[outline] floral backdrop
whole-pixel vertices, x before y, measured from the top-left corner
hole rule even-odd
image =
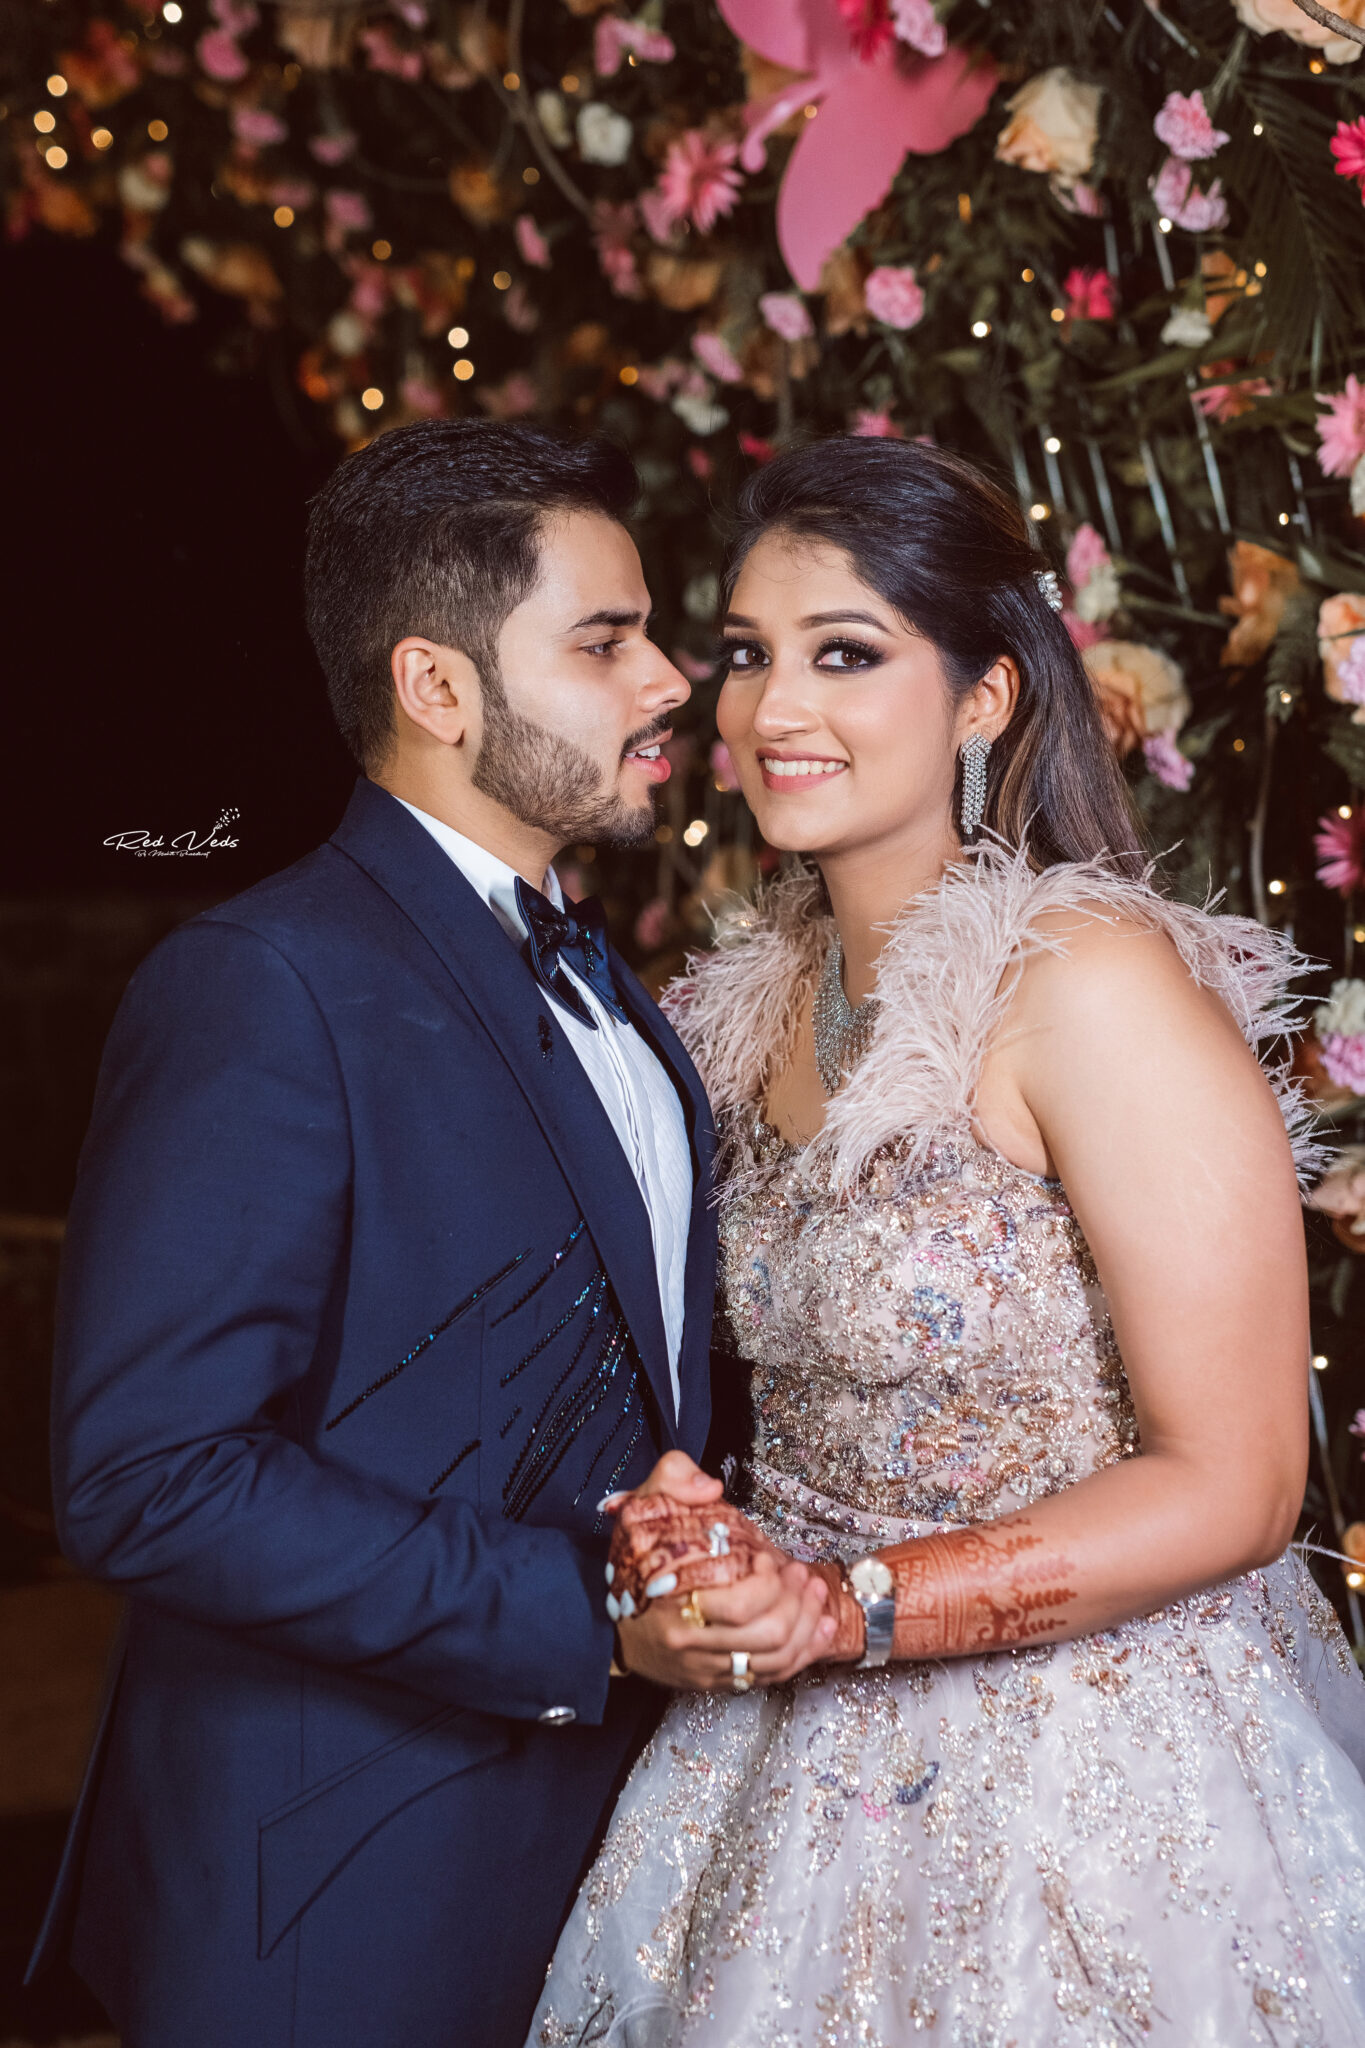
[[[212,344],[223,370],[263,366],[294,432],[346,447],[413,417],[465,413],[603,427],[631,445],[644,481],[640,534],[666,644],[697,685],[653,856],[574,853],[578,883],[604,892],[622,936],[660,977],[705,927],[707,903],[766,864],[711,724],[717,504],[791,437],[818,432],[931,437],[987,460],[1011,482],[1066,583],[1067,618],[1174,889],[1284,925],[1327,965],[1299,1069],[1345,1150],[1313,1200],[1316,1460],[1306,1520],[1362,1570],[1323,1569],[1360,1633],[1353,1581],[1365,1585],[1365,1371],[1365,635],[1365,0],[1048,0],[646,0],[389,0],[48,0],[9,12],[2,58],[6,232],[113,239],[162,319],[191,324],[211,296],[241,316]]]

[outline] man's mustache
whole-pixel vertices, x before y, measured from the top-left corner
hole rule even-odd
[[[640,748],[654,743],[671,730],[672,720],[666,714],[657,718],[648,725],[629,736],[622,749],[622,757]]]

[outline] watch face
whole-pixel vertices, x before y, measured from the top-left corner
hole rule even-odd
[[[870,1599],[885,1599],[892,1596],[894,1589],[894,1580],[891,1570],[877,1557],[864,1557],[853,1566],[849,1575],[856,1592]]]

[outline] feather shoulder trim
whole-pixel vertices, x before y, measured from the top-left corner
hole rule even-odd
[[[830,1102],[824,1127],[804,1154],[808,1167],[824,1164],[835,1192],[850,1193],[875,1155],[895,1143],[909,1171],[922,1166],[934,1144],[970,1133],[983,1055],[1011,999],[1006,977],[1010,963],[1038,950],[1065,954],[1066,937],[1045,925],[1049,912],[1066,911],[1100,919],[1121,917],[1168,934],[1195,982],[1219,995],[1262,1064],[1284,1119],[1301,1182],[1311,1182],[1326,1157],[1311,1135],[1315,1116],[1283,1059],[1269,1058],[1275,1044],[1302,1027],[1291,984],[1313,965],[1283,934],[1249,920],[1171,901],[1144,879],[1120,873],[1107,858],[1034,870],[1023,853],[988,841],[912,902],[889,929],[878,972],[879,1015],[871,1046],[844,1088]],[[802,1009],[823,963],[832,928],[817,876],[799,868],[718,917],[715,950],[689,960],[688,976],[671,987],[664,1004],[700,1071],[719,1121],[762,1102],[769,1080],[790,1055]]]

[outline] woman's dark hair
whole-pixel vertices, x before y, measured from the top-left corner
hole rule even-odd
[[[501,688],[496,649],[502,624],[537,582],[541,528],[548,514],[583,509],[623,521],[638,495],[638,478],[628,455],[600,437],[575,440],[523,424],[433,419],[393,429],[343,460],[311,504],[305,572],[305,613],[340,733],[364,772],[383,761],[396,729],[390,651],[413,633],[461,650],[474,662],[486,691]]]
[[[964,458],[929,444],[840,436],[790,450],[753,474],[741,489],[722,579],[722,596],[727,604],[746,556],[760,536],[773,532],[826,541],[846,552],[857,575],[938,651],[952,695],[965,695],[999,657],[1013,656],[1022,682],[1013,718],[990,750],[983,828],[1026,850],[1035,867],[1087,859],[1107,852],[1130,873],[1143,867],[1143,840],[1124,778],[1103,728],[1093,687],[1059,614],[1050,607],[1036,577],[1048,564],[1033,545],[1023,513],[1000,486]]]

